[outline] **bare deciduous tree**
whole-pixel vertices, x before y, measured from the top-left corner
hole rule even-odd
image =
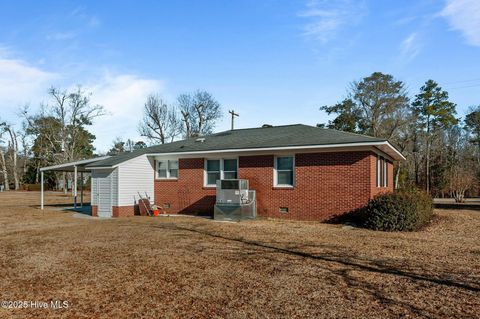
[[[17,133],[14,127],[10,124],[4,122],[0,124],[0,129],[3,133],[8,135],[7,149],[7,153],[9,158],[11,162],[11,170],[13,177],[15,190],[20,189],[20,182],[18,174],[18,154],[19,150],[18,146]],[[8,175],[5,160],[5,154],[2,154],[2,159],[4,171],[4,176]],[[7,185],[5,188],[8,189]]]
[[[217,121],[222,115],[221,107],[219,102],[215,100],[211,94],[205,91],[197,91],[192,94],[181,94],[177,100],[184,124],[182,131],[186,139],[194,136],[210,134],[213,130]]]
[[[181,122],[174,107],[170,106],[160,97],[152,94],[148,96],[147,100],[144,106],[144,116],[142,121],[139,125],[138,130],[141,136],[148,138],[151,142],[163,144],[167,142],[171,142],[181,133]]]
[[[465,201],[465,193],[474,186],[475,182],[475,177],[472,175],[470,170],[465,169],[465,167],[455,167],[449,175],[449,179],[448,188],[452,197],[455,199],[455,202],[461,203]]]
[[[0,146],[0,151],[1,169],[3,177],[4,188],[5,190],[9,190],[9,183],[8,174],[5,157],[5,150],[4,148]]]
[[[49,91],[50,96],[54,99],[54,103],[49,106],[51,113],[60,121],[61,125],[60,143],[63,153],[64,160],[76,160],[77,138],[80,133],[82,128],[87,125],[91,125],[94,119],[105,114],[103,106],[97,105],[92,105],[90,101],[91,93],[87,93],[80,86],[75,90],[70,92],[57,89],[52,87]]]
[[[85,127],[91,125],[94,119],[105,114],[103,106],[92,104],[90,100],[92,94],[85,92],[80,86],[75,89],[70,91],[58,89],[54,87],[50,88],[48,92],[52,101],[46,105],[42,105],[40,112],[32,116],[25,111],[24,115],[28,123],[28,132],[38,138],[34,144],[40,155],[48,159],[53,164],[67,162],[77,160],[85,156],[90,156],[93,148],[90,141],[95,137],[86,131]],[[64,185],[66,185],[66,177],[63,173]]]

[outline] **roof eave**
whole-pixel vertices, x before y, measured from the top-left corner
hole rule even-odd
[[[292,146],[257,148],[228,149],[223,149],[203,151],[179,152],[151,153],[145,154],[148,156],[164,156],[204,154],[228,153],[251,152],[278,151],[298,150],[319,149],[337,148],[356,147],[361,147],[370,146],[378,148],[382,146],[387,147],[387,154],[391,156],[394,160],[401,161],[405,160],[405,158],[392,144],[385,140],[381,141],[363,142],[348,143],[314,145]]]
[[[89,164],[97,162],[102,161],[109,158],[111,156],[105,156],[101,157],[87,159],[59,164],[40,168],[40,171],[44,172],[45,171],[64,171],[69,172],[73,171],[75,166],[78,168],[86,169],[87,171]]]

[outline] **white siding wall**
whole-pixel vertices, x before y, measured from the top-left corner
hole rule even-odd
[[[97,175],[95,170],[92,170],[91,173],[91,205],[94,206],[98,205],[97,184],[96,179],[97,179]]]
[[[150,198],[152,203],[154,198],[154,164],[153,159],[149,159],[146,155],[143,155],[120,164],[118,168],[118,206],[129,206],[135,204],[139,197],[138,192],[144,197],[146,192]]]
[[[118,206],[118,167],[108,176],[111,181],[111,194],[100,194],[103,196],[110,196],[111,200],[112,206]],[[92,170],[91,187],[91,205],[95,205],[98,206],[98,200],[97,179],[100,177],[99,173],[104,173],[110,170]]]
[[[118,204],[119,194],[119,190],[118,185],[119,185],[118,181],[119,177],[119,168],[116,168],[112,173],[111,178],[111,182],[112,198],[111,196],[112,202],[112,206],[119,206]]]

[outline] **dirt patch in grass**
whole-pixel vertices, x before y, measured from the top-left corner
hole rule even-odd
[[[260,317],[381,317],[479,317],[480,301],[480,213],[468,211],[437,211],[439,219],[420,232],[408,233],[377,232],[361,229],[346,229],[341,226],[311,222],[279,221],[256,221],[236,223],[221,223],[199,218],[177,217],[136,217],[104,220],[72,218],[72,213],[48,209],[43,212],[31,207],[39,202],[36,193],[0,193],[0,300],[69,301],[69,309],[0,309],[0,317],[118,318],[198,317],[202,318],[221,317],[241,318]],[[49,192],[46,203],[59,204],[71,200]]]

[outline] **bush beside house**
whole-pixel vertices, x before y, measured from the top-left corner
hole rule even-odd
[[[416,190],[412,191],[397,191],[390,193],[379,195],[369,201],[367,205],[360,214],[363,226],[370,229],[385,231],[412,231],[417,230],[425,225],[432,219],[433,213],[433,202],[431,196],[421,191]]]

